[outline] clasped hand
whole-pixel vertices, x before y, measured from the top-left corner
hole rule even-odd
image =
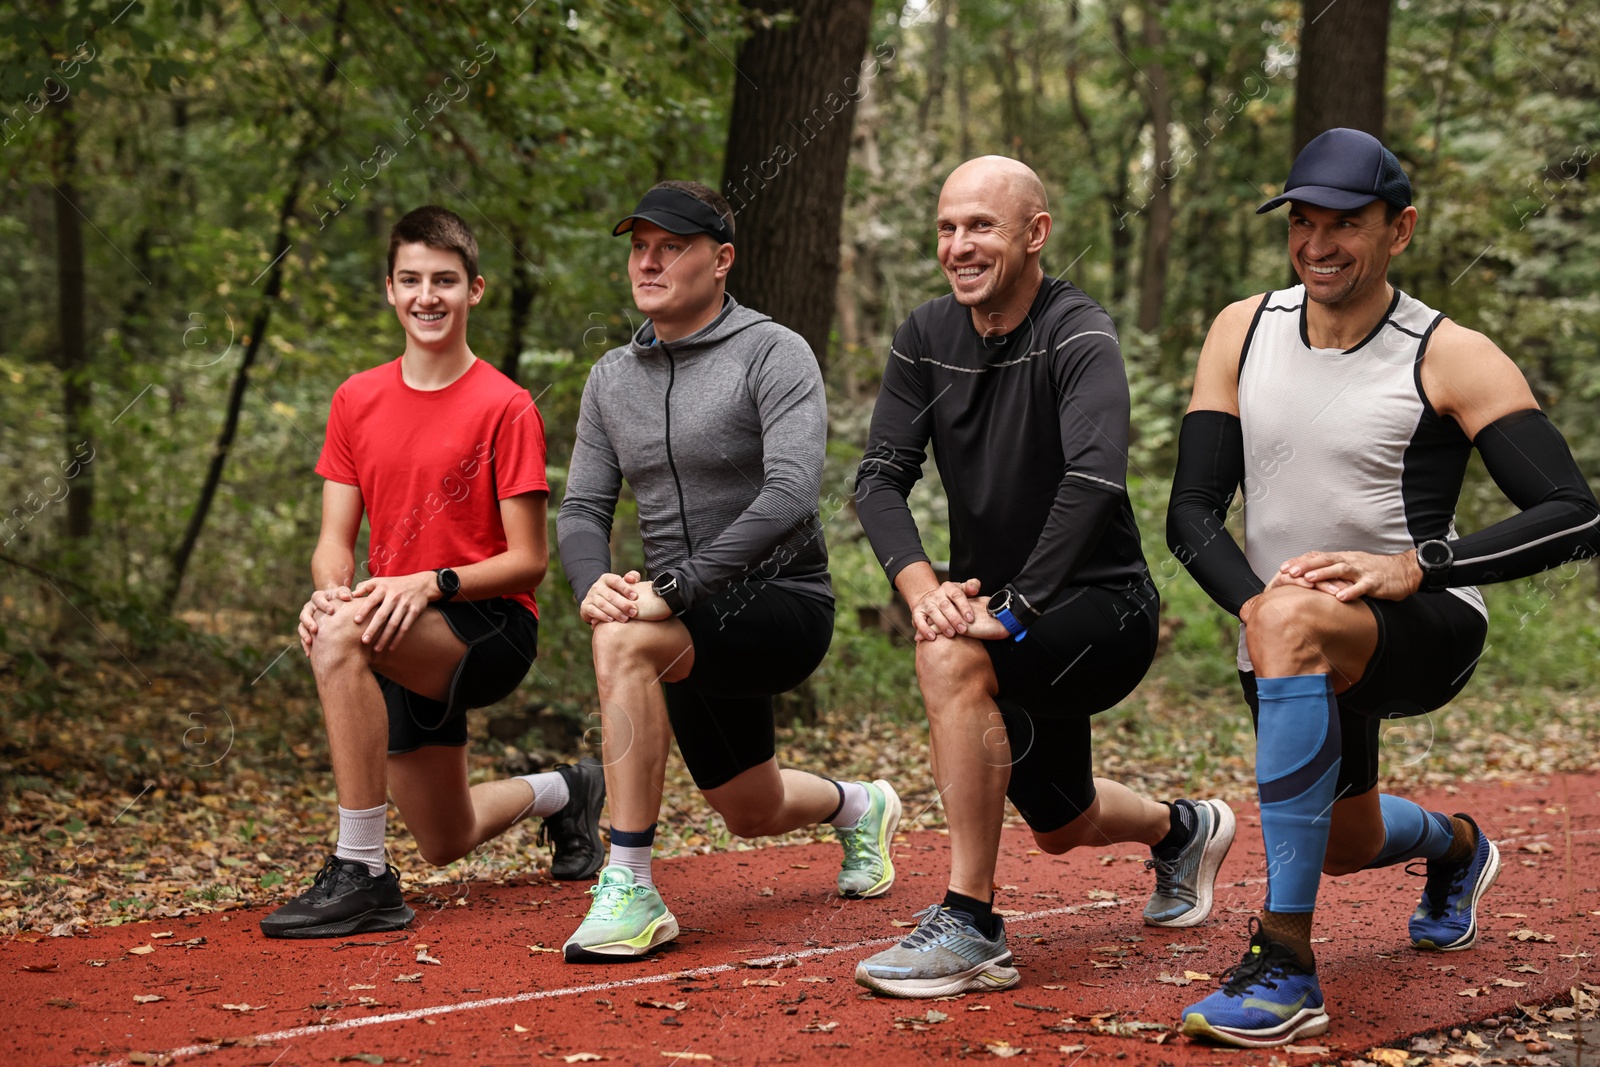
[[[580,604],[580,617],[592,627],[608,622],[625,622],[635,619],[642,621],[660,621],[671,617],[672,610],[648,582],[643,582],[638,570],[631,570],[625,574],[606,573],[596,580]]]
[[[336,613],[340,604],[358,599],[367,599],[354,616],[356,624],[368,623],[360,640],[377,652],[390,651],[398,645],[415,620],[439,594],[436,576],[431,570],[407,575],[369,578],[355,587],[341,586],[315,591],[303,607],[298,620],[298,634],[304,654],[309,655],[321,622]]]
[[[921,596],[911,608],[916,642],[932,641],[941,636],[952,638],[960,635],[982,640],[994,640],[1010,637],[1004,625],[987,612],[988,597],[980,597],[981,584],[978,579],[968,579],[962,582],[946,581]]]

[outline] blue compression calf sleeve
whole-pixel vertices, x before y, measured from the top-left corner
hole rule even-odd
[[[1383,793],[1379,799],[1386,841],[1379,853],[1364,869],[1382,868],[1417,858],[1440,859],[1453,842],[1453,829],[1449,815],[1428,811],[1411,801]]]
[[[1263,836],[1268,858],[1267,910],[1281,914],[1313,912],[1326,850],[1341,758],[1341,729],[1336,701],[1327,674],[1257,679],[1259,705],[1256,766]]]

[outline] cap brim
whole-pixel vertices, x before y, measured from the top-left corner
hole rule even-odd
[[[632,214],[620,221],[613,230],[613,237],[632,230],[634,221],[641,220],[649,222],[671,233],[682,235],[706,233],[711,236],[703,225],[678,214],[657,209],[651,211]]]
[[[1266,213],[1288,202],[1300,202],[1335,210],[1348,210],[1364,206],[1380,198],[1376,194],[1319,186],[1301,186],[1285,192],[1268,200],[1256,209],[1257,214]]]

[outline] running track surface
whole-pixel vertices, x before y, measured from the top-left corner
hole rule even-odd
[[[25,1065],[190,1062],[224,1065],[362,1063],[563,1063],[581,1053],[632,1064],[933,1063],[998,1055],[1052,1064],[1119,1057],[1130,1064],[1268,1063],[1273,1053],[1220,1050],[1172,1034],[1180,1010],[1213,986],[1202,978],[1180,987],[1186,971],[1216,975],[1240,959],[1247,920],[1263,899],[1263,856],[1256,808],[1238,809],[1239,834],[1219,879],[1214,917],[1191,930],[1157,930],[1139,922],[1151,884],[1142,848],[1084,849],[1064,858],[1032,853],[1025,831],[1007,829],[997,881],[1023,983],[1008,991],[933,1002],[873,998],[851,980],[856,961],[904,933],[894,925],[942,896],[948,838],[935,831],[909,831],[896,839],[898,882],[888,897],[846,902],[832,894],[838,847],[824,844],[691,857],[657,863],[657,880],[684,930],[678,943],[654,958],[619,965],[576,966],[534,946],[558,948],[587,908],[586,885],[537,880],[505,886],[467,886],[454,900],[414,895],[418,920],[402,935],[365,935],[344,943],[267,941],[257,931],[262,909],[91,930],[79,938],[20,937],[0,944],[0,1063]],[[1316,1052],[1277,1055],[1287,1064],[1347,1059],[1422,1031],[1508,1013],[1516,1003],[1550,1002],[1595,973],[1600,934],[1600,774],[1465,786],[1449,795],[1419,795],[1423,804],[1472,814],[1501,847],[1504,872],[1484,904],[1478,946],[1460,954],[1419,953],[1409,948],[1405,926],[1423,882],[1394,869],[1324,880],[1317,928],[1319,965],[1333,1023]]]

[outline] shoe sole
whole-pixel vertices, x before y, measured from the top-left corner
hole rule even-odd
[[[1208,918],[1214,906],[1214,881],[1231,847],[1236,833],[1236,819],[1230,807],[1222,801],[1208,800],[1200,803],[1211,811],[1216,829],[1203,850],[1199,872],[1196,907],[1173,920],[1157,920],[1145,915],[1145,925],[1167,928],[1186,928],[1200,924]]]
[[[1477,907],[1479,902],[1496,881],[1501,868],[1499,850],[1491,840],[1489,844],[1489,856],[1473,892],[1469,910],[1472,920],[1469,930],[1459,939],[1446,945],[1438,945],[1426,939],[1412,942],[1414,948],[1425,951],[1452,952],[1470,948],[1476,941],[1478,932],[1477,917]]]
[[[264,921],[261,927],[264,936],[275,939],[318,939],[345,936],[353,934],[390,931],[404,929],[416,915],[409,906],[402,905],[398,908],[370,911],[343,921],[310,926],[271,928]]]
[[[570,940],[563,946],[564,960],[569,963],[589,962],[593,963],[612,962],[643,957],[659,946],[676,939],[679,934],[679,926],[674,916],[669,912],[649,926],[645,932],[648,936],[645,941],[637,944],[638,938],[592,946],[584,946]]]
[[[840,895],[848,899],[865,899],[881,896],[891,888],[895,879],[895,871],[891,856],[892,839],[903,813],[902,803],[892,785],[885,780],[879,779],[871,783],[884,791],[886,795],[884,831],[880,834],[879,848],[884,859],[885,871],[883,878],[867,890],[858,892],[840,890]]]
[[[1201,1014],[1193,1013],[1185,1016],[1181,1031],[1185,1035],[1243,1048],[1265,1048],[1286,1045],[1298,1039],[1324,1034],[1329,1026],[1329,1018],[1323,1006],[1312,1009],[1302,1009],[1294,1016],[1277,1027],[1265,1030],[1239,1030],[1211,1025]]]
[[[855,983],[882,995],[908,999],[940,997],[965,992],[999,991],[1017,985],[1020,973],[1008,964],[1012,961],[1012,955],[1008,950],[1002,958],[982,963],[966,971],[939,978],[894,980],[874,976],[867,972],[865,961],[858,965],[855,974]]]

